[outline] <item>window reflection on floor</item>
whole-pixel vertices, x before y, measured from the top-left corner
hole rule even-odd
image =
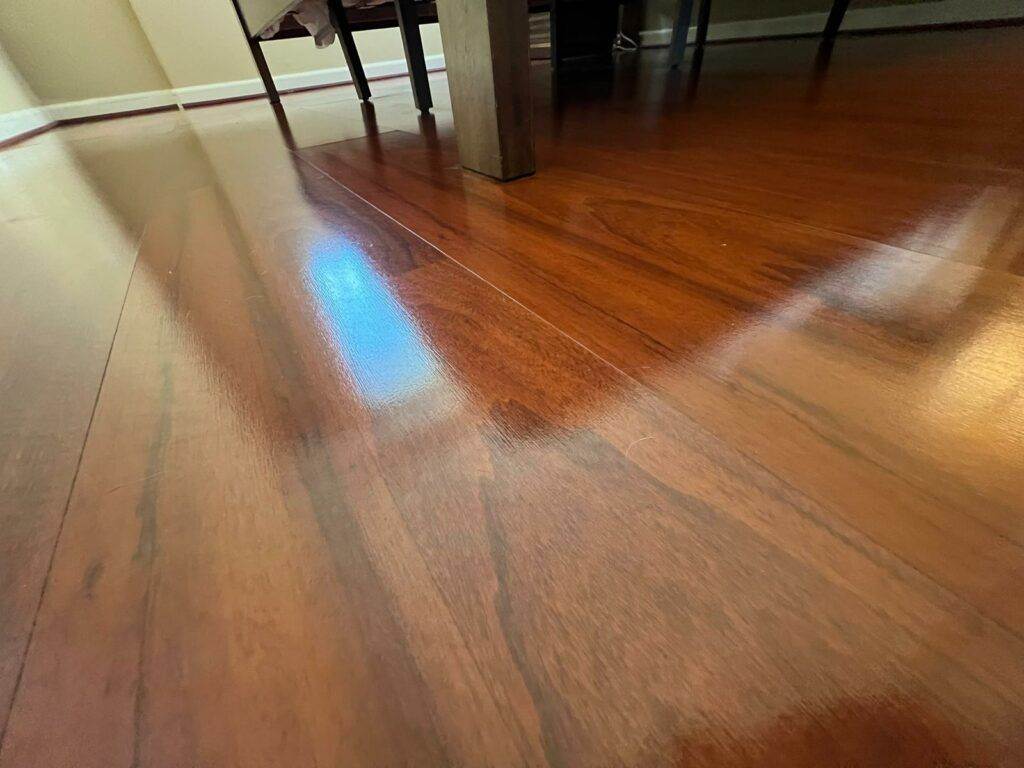
[[[329,334],[359,393],[367,404],[374,408],[404,400],[425,389],[439,378],[439,365],[415,322],[402,306],[387,283],[375,269],[367,255],[351,242],[342,238],[332,238],[313,245],[306,267],[307,282],[320,307]]]

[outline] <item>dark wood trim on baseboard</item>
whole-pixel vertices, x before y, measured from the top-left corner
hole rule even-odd
[[[179,104],[171,104],[130,110],[117,112],[63,119],[54,122],[57,126],[68,125],[74,125],[105,120],[124,118],[154,113],[169,111],[179,109]]]
[[[174,110],[179,108],[179,104],[171,104],[154,107],[143,108],[132,110],[71,118],[52,120],[45,125],[37,127],[0,141],[0,149],[4,149],[59,127],[85,123],[124,118],[146,114]]]

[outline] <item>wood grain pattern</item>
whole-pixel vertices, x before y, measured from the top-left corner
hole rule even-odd
[[[806,100],[814,49],[798,42],[708,48],[696,97],[656,53],[610,83],[578,83],[538,109],[540,174],[509,186],[459,172],[445,85],[434,79],[437,118],[419,118],[404,92],[361,113],[351,92],[286,96],[288,142],[265,103],[234,104],[107,130],[138,137],[121,155],[93,125],[66,135],[112,152],[79,165],[92,178],[112,178],[152,152],[168,159],[144,206],[107,194],[108,203],[145,221],[145,231],[0,755],[0,767],[53,766],[754,766],[1017,766],[1024,757],[1024,615],[1014,593],[1022,572],[1020,387],[1024,286],[1012,245],[1020,202],[1020,104],[1013,72],[1024,30],[985,30],[959,48],[948,34],[840,40],[827,77]],[[933,57],[942,45],[951,61],[991,73],[962,87]],[[863,60],[909,76],[888,86]],[[937,112],[938,92],[964,109]]]
[[[540,147],[544,175],[506,192],[476,179],[431,171],[448,166],[411,133],[389,133],[371,158],[356,143],[308,150],[305,156],[399,219],[772,471],[1010,629],[1024,632],[1024,605],[991,597],[1021,577],[1020,499],[1024,497],[1023,418],[1020,411],[1024,301],[1019,271],[1024,210],[1024,164],[1012,159],[1006,132],[1021,124],[1020,101],[989,99],[989,115],[973,87],[952,79],[918,85],[890,114],[882,112],[893,100],[885,88],[875,95],[846,68],[840,50],[829,74],[859,95],[857,108],[897,136],[911,130],[921,141],[912,156],[897,143],[880,153],[882,128],[861,137],[862,154],[821,149],[822,114],[852,108],[843,90],[808,111],[794,75],[769,82],[771,110],[733,98],[738,91],[754,96],[737,78],[755,52],[769,70],[795,66],[801,48],[788,42],[773,60],[771,46],[728,46],[737,53],[707,62],[700,99],[687,110],[667,109],[628,139],[619,111],[585,94],[550,116],[556,127]],[[935,49],[967,58],[976,34],[1004,67],[1019,54],[1020,30],[930,36],[862,42],[869,52],[853,47],[849,67],[884,58],[886,45],[932,68]],[[756,151],[746,139],[727,146],[713,125],[694,137],[689,126],[712,121],[725,103],[759,116]],[[951,130],[936,143],[923,126],[934,102],[931,89],[951,100],[964,92],[962,137],[954,143]],[[1004,136],[970,166],[959,149],[978,146],[978,134]],[[1010,74],[990,81],[993,94],[1010,87]],[[637,97],[627,78],[621,100]],[[989,59],[978,68],[1000,69]]]
[[[3,284],[0,310],[0,531],[0,727],[3,731],[54,546],[133,265],[147,206],[161,183],[152,181],[168,168],[168,156],[153,152],[150,142],[143,158],[126,142],[113,165],[108,148],[93,145],[74,155],[56,140],[46,136],[0,155],[0,272]],[[93,176],[81,173],[89,165],[98,169]],[[106,203],[112,198],[124,204],[113,208]]]

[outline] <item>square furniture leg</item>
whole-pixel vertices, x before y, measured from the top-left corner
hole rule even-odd
[[[530,88],[530,71],[527,3],[523,0],[438,0],[437,6],[449,83],[460,161],[463,167],[502,181],[506,181],[533,173],[535,166]]]

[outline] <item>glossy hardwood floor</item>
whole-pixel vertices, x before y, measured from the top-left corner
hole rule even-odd
[[[553,84],[544,68],[535,70],[539,174],[503,187],[458,170],[443,77],[435,78],[436,118],[418,118],[402,83],[392,84],[364,111],[346,88],[290,96],[281,114],[256,101],[78,126],[2,151],[3,323],[0,440],[1,768],[28,766],[1020,766],[1024,753],[1024,205],[1024,28],[841,38],[827,63],[810,40],[709,47],[699,77],[666,72],[662,51],[622,61],[613,79]]]

